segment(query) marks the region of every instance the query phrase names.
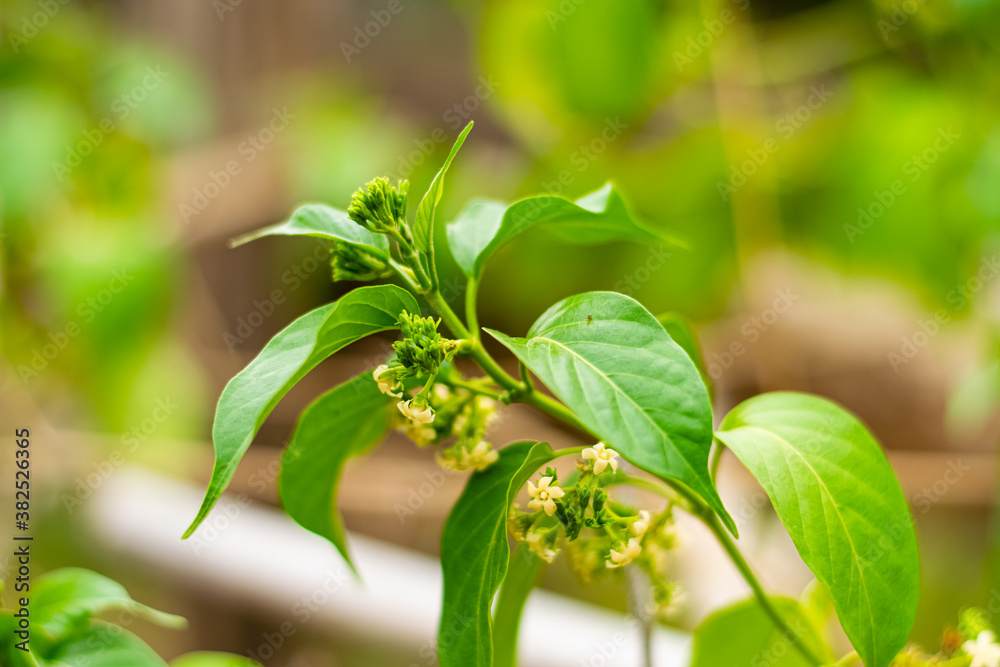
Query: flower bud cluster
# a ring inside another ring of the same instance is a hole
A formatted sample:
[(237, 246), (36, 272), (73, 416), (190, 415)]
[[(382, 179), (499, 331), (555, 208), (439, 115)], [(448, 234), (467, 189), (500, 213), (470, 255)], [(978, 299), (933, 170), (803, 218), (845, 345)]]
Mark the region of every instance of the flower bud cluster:
[(388, 263), (386, 258), (378, 256), (364, 247), (344, 242), (335, 242), (332, 249), (331, 260), (332, 279), (336, 282), (343, 281), (371, 281), (386, 278), (392, 275), (392, 270)]
[(356, 191), (353, 195), (347, 210), (349, 218), (373, 233), (408, 232), (405, 220), (407, 205), (407, 196), (409, 185), (407, 181), (401, 181), (397, 187), (392, 186), (387, 178), (380, 177), (374, 179)]
[(453, 358), (458, 349), (458, 342), (443, 338), (437, 330), (440, 320), (411, 314), (405, 311), (399, 315), (399, 324), (402, 334), (402, 339), (394, 343), (395, 361), (389, 368), (395, 367), (394, 377), (399, 381), (412, 377), (420, 378), (437, 375), (443, 364)]
[(676, 584), (666, 576), (665, 555), (674, 546), (672, 505), (655, 514), (645, 510), (639, 511), (610, 499), (606, 486), (615, 481), (618, 453), (599, 443), (583, 451), (583, 458), (567, 486), (560, 485), (558, 471), (550, 466), (534, 481), (527, 484), (529, 512), (513, 506), (508, 523), (510, 532), (541, 558), (551, 563), (562, 549), (566, 550), (570, 566), (585, 583), (602, 573), (634, 563), (648, 574), (652, 583), (654, 604), (658, 611), (665, 612), (676, 599)]
[[(452, 360), (458, 349), (458, 341), (443, 339), (436, 329), (441, 321), (404, 312), (399, 316), (399, 325), (403, 335), (401, 340), (392, 345), (396, 355), (388, 364), (379, 366), (372, 375), (383, 393), (399, 399), (397, 406), (403, 419), (399, 427), (419, 446), (432, 446), (453, 439), (449, 446), (436, 455), (441, 466), (454, 471), (484, 470), (498, 459), (498, 454), (484, 438), (488, 430), (498, 419), (496, 401), (463, 388), (453, 389), (446, 384), (456, 371), (445, 365)], [(404, 400), (405, 389), (404, 380), (428, 378), (423, 387)], [(442, 376), (446, 382), (435, 382)]]

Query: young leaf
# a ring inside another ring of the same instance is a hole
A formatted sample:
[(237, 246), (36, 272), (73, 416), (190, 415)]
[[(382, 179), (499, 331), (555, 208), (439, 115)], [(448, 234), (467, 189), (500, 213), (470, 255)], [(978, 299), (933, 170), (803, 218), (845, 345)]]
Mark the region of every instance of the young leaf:
[(726, 444), (762, 484), (803, 559), (830, 594), (844, 630), (867, 667), (886, 667), (905, 643), (915, 618), (919, 587), (918, 556), (913, 524), (903, 493), (879, 445), (860, 422), (833, 402), (804, 394), (781, 392), (758, 396), (739, 405), (726, 416), (716, 436)]
[[(776, 627), (755, 599), (750, 599), (711, 614), (694, 632), (692, 667), (712, 667), (746, 665), (767, 665), (771, 667), (808, 667), (812, 665)], [(782, 617), (816, 654), (831, 662), (833, 657), (822, 638), (822, 634), (799, 603), (792, 599), (772, 596), (771, 601)]]
[(705, 500), (735, 534), (735, 524), (723, 506), (709, 476), (707, 464), (712, 441), (712, 412), (708, 393), (693, 362), (646, 309), (632, 298), (614, 292), (591, 292), (567, 298), (553, 306), (534, 323), (525, 338), (513, 338), (494, 331), (486, 330), (515, 354), (534, 373), (576, 414), (583, 424), (631, 463), (657, 476), (679, 481)]
[(434, 231), (435, 218), (438, 204), (442, 198), (444, 186), (444, 178), (451, 164), (473, 126), (473, 122), (470, 122), (457, 138), (441, 169), (438, 171), (416, 210), (413, 232), (414, 243), (419, 251), (433, 257)]
[(183, 628), (187, 623), (183, 617), (158, 611), (133, 600), (121, 584), (92, 571), (76, 568), (66, 568), (53, 571), (40, 578), (33, 588), (31, 602), (33, 628), (42, 632), (51, 641), (60, 642), (79, 627), (81, 622), (96, 614), (114, 610), (122, 610), (168, 627)]
[(408, 292), (392, 284), (358, 288), (335, 302), (316, 309), (297, 319), (273, 338), (250, 364), (227, 384), (217, 406), (213, 431), (216, 459), (207, 493), (195, 519), (183, 536), (188, 538), (201, 523), (215, 504), (232, 478), (241, 459), (265, 419), (285, 394), (316, 365), (343, 347), (373, 333), (396, 328), (399, 314), (404, 310), (413, 313), (419, 312), (419, 306)]
[(122, 628), (104, 623), (95, 622), (85, 632), (68, 644), (61, 647), (55, 656), (51, 658), (53, 667), (73, 667), (77, 666), (96, 667), (167, 667), (167, 663), (161, 658), (148, 645), (135, 635)]
[(473, 474), (447, 520), (442, 535), (442, 567), (444, 579), (444, 593), (438, 652), (441, 667), (491, 667), (493, 663), (493, 643), (490, 610), (494, 595), (505, 577), (510, 556), (506, 526), (511, 504), (518, 491), (540, 467), (555, 457), (547, 443), (520, 442), (500, 450), (498, 461), (484, 471)]
[(524, 606), (531, 591), (545, 566), (545, 562), (522, 543), (516, 549), (510, 561), (509, 569), (498, 593), (494, 618), (494, 664), (498, 667), (517, 667), (517, 649), (519, 629)]
[(385, 235), (372, 233), (349, 218), (347, 213), (321, 204), (307, 204), (298, 208), (287, 221), (260, 229), (234, 239), (231, 243), (232, 248), (266, 236), (305, 236), (344, 242), (372, 251), (388, 255), (389, 243)]
[(279, 484), (280, 494), (285, 511), (303, 527), (329, 540), (352, 567), (342, 520), (335, 507), (337, 490), (342, 470), (348, 458), (362, 454), (381, 440), (390, 426), (390, 414), (395, 400), (381, 392), (369, 372), (331, 390), (312, 403), (301, 415), (292, 438), (283, 456)]
[(562, 197), (546, 195), (526, 198), (507, 206), (499, 202), (478, 200), (471, 202), (455, 220), (447, 225), (448, 242), (456, 261), (466, 276), (479, 278), (487, 261), (498, 248), (520, 233), (535, 226), (544, 226), (567, 242), (581, 244), (595, 244), (615, 240), (629, 240), (644, 243), (666, 243), (680, 245), (677, 240), (650, 229), (634, 219), (618, 191), (611, 183), (573, 202)]

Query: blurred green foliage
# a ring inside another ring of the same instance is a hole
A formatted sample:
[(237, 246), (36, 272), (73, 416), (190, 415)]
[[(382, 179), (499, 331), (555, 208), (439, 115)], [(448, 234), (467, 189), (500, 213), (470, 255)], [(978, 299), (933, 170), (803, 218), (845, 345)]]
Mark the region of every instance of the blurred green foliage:
[(200, 375), (176, 339), (165, 334), (175, 316), (176, 299), (183, 286), (183, 262), (160, 207), (163, 152), (203, 136), (211, 124), (206, 92), (198, 75), (177, 56), (138, 39), (125, 39), (97, 12), (84, 12), (77, 4), (54, 4), (58, 11), (40, 14), (35, 2), (4, 2), (0, 64), (0, 234), (2, 347), (10, 383), (26, 388), (55, 419), (85, 427), (125, 431), (149, 417), (157, 399), (181, 399), (178, 409), (163, 424), (161, 435), (192, 435), (206, 408), (198, 398)]
[[(777, 243), (848, 272), (887, 277), (913, 289), (931, 305), (965, 312), (968, 302), (952, 293), (976, 270), (1000, 219), (996, 27), (1000, 3), (918, 0), (872, 5), (852, 0), (839, 0), (803, 7), (707, 0), (700, 3), (636, 1), (609, 3), (562, 1), (495, 0), (485, 3), (481, 24), (481, 70), (497, 78), (496, 110), (533, 159), (520, 193), (546, 189), (580, 193), (613, 177), (647, 218), (689, 237), (694, 250), (676, 254), (636, 292), (655, 308), (682, 310), (699, 319), (720, 315), (733, 293), (737, 253), (731, 198), (720, 195), (721, 184), (744, 182), (731, 197), (765, 198), (774, 205), (759, 212), (779, 234), (740, 240), (750, 249)], [(574, 253), (560, 261), (554, 245), (541, 241), (531, 244), (536, 261), (494, 270), (506, 279), (518, 275), (518, 299), (528, 298), (531, 311), (554, 296), (528, 287), (564, 270), (592, 287), (617, 288), (650, 258), (631, 248)]]

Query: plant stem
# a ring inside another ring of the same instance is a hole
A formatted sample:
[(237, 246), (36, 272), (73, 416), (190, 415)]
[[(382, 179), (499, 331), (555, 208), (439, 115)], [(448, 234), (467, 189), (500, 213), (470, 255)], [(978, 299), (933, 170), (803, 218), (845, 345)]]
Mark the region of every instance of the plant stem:
[(532, 380), (530, 374), (529, 370), (523, 362), (519, 363), (519, 367), (521, 379), (525, 386), (530, 390), (534, 391), (534, 385)]
[(471, 339), (472, 335), (468, 329), (443, 298), (439, 292), (435, 291), (424, 295), (428, 302), (441, 317), (454, 336), (465, 339)]
[(718, 469), (721, 461), (722, 455), (725, 449), (725, 445), (720, 440), (713, 440), (713, 446), (710, 453), (709, 466), (710, 477), (714, 485), (717, 479)]
[(585, 447), (569, 447), (555, 450), (556, 457), (573, 456), (581, 454)]
[(537, 391), (531, 391), (516, 400), (534, 407), (540, 411), (570, 426), (583, 433), (591, 436), (596, 440), (597, 438), (591, 433), (590, 429), (579, 420), (570, 410), (560, 403), (548, 396)]
[(428, 294), (432, 291), (433, 284), (421, 265), (418, 254), (408, 240), (396, 229), (392, 229), (388, 233), (396, 242), (402, 259), (410, 268), (419, 282), (420, 288), (417, 292)]
[(409, 290), (417, 295), (421, 290), (412, 271), (392, 258), (388, 258), (388, 264), (403, 281)]
[(676, 494), (670, 489), (654, 483), (643, 478), (624, 476), (620, 484), (625, 484), (630, 485), (636, 488), (643, 489), (651, 492), (676, 503), (678, 499)]
[(467, 282), (467, 287), (465, 301), (465, 307), (466, 322), (474, 341), (479, 342), (480, 336), (477, 308), (478, 280), (474, 277), (470, 277)]
[(653, 667), (652, 633), (653, 629), (653, 618), (647, 611), (646, 604), (649, 600), (650, 581), (642, 570), (630, 566), (625, 572), (627, 585), (628, 601), (629, 610), (632, 616), (639, 621), (639, 632), (642, 651), (642, 667)]
[(447, 384), (453, 387), (466, 389), (474, 393), (488, 397), (497, 401), (502, 397), (500, 392), (478, 384), (459, 379), (450, 378), (442, 380)]

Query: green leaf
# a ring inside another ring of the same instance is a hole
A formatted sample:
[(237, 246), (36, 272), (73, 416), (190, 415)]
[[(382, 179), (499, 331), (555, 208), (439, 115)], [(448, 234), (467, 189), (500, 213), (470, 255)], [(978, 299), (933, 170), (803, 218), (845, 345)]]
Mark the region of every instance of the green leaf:
[(167, 663), (161, 658), (144, 642), (136, 636), (120, 627), (102, 623), (94, 623), (88, 630), (68, 644), (62, 647), (58, 654), (50, 658), (53, 667), (167, 667)]
[(352, 567), (342, 520), (335, 507), (337, 490), (341, 473), (347, 460), (363, 453), (380, 441), (390, 426), (390, 417), (395, 399), (381, 393), (371, 374), (367, 373), (332, 389), (307, 407), (300, 417), (291, 441), (283, 454), (279, 486), (284, 510), (301, 526), (329, 540)]
[(573, 202), (560, 196), (543, 195), (526, 198), (507, 206), (499, 202), (479, 200), (471, 202), (456, 219), (447, 226), (449, 244), (456, 262), (467, 276), (477, 278), (481, 275), (486, 263), (498, 248), (523, 231), (538, 226), (544, 226), (566, 242), (581, 244), (596, 244), (616, 240), (629, 240), (644, 243), (668, 243), (680, 245), (679, 241), (648, 228), (633, 217), (617, 189), (610, 182), (600, 189)]
[(372, 233), (349, 218), (346, 212), (319, 204), (307, 204), (298, 208), (287, 221), (252, 232), (234, 239), (230, 244), (233, 248), (257, 239), (268, 236), (305, 236), (348, 243), (378, 253), (388, 255), (389, 245), (387, 237), (381, 234)]
[(679, 481), (705, 500), (735, 534), (735, 524), (723, 506), (709, 475), (707, 464), (712, 441), (712, 411), (708, 393), (693, 362), (646, 309), (632, 298), (614, 292), (591, 292), (567, 298), (546, 311), (531, 327), (526, 338), (513, 338), (495, 331), (486, 330), (506, 346), (572, 410), (584, 425), (631, 463), (661, 478)]
[(658, 316), (657, 319), (676, 343), (685, 351), (696, 366), (708, 390), (711, 398), (714, 391), (714, 384), (704, 360), (701, 346), (694, 331), (692, 323), (685, 317), (679, 313), (669, 312)]
[(517, 548), (511, 558), (508, 572), (498, 592), (494, 619), (495, 666), (500, 667), (517, 667), (516, 659), (519, 629), (524, 606), (531, 591), (545, 566), (545, 562), (522, 543)]
[(316, 309), (297, 319), (273, 338), (250, 364), (227, 384), (218, 403), (213, 430), (216, 459), (211, 481), (204, 500), (194, 521), (184, 534), (184, 538), (189, 537), (209, 513), (232, 478), (241, 459), (263, 422), (285, 394), (316, 365), (345, 346), (373, 333), (397, 328), (398, 315), (404, 310), (413, 313), (419, 312), (419, 306), (408, 292), (392, 284), (358, 288), (335, 302)]
[(183, 628), (188, 624), (183, 617), (158, 611), (133, 600), (121, 584), (92, 571), (76, 568), (66, 568), (53, 571), (39, 578), (32, 591), (31, 606), (33, 628), (42, 631), (51, 641), (60, 641), (78, 629), (91, 616), (112, 610), (123, 610), (168, 627)]
[(510, 556), (506, 526), (511, 504), (518, 491), (540, 467), (555, 457), (554, 453), (547, 443), (520, 442), (501, 449), (497, 462), (484, 471), (472, 474), (463, 493), (454, 506), (443, 530), (441, 559), (444, 578), (444, 593), (438, 650), (441, 667), (490, 667), (493, 663), (493, 645), (490, 610), (494, 595), (505, 577)]
[(170, 663), (170, 667), (260, 667), (259, 663), (245, 657), (232, 654), (216, 652), (196, 652), (186, 654), (176, 659)]
[(473, 126), (473, 122), (470, 121), (457, 138), (441, 169), (438, 171), (416, 210), (413, 232), (414, 243), (418, 250), (433, 257), (434, 233), (434, 226), (437, 207), (442, 197), (444, 189), (444, 178), (451, 164)]
[[(745, 665), (767, 665), (771, 667), (812, 667), (812, 663), (805, 658), (774, 624), (753, 598), (711, 614), (694, 632), (692, 667), (713, 667)], [(791, 598), (771, 597), (772, 603), (789, 625), (807, 643), (814, 653), (831, 662), (833, 657), (822, 639), (822, 635), (800, 604)]]
[(830, 594), (846, 634), (867, 667), (885, 667), (905, 643), (914, 621), (919, 591), (918, 553), (912, 520), (901, 489), (879, 445), (860, 422), (833, 402), (804, 394), (781, 392), (756, 397), (737, 406), (723, 421), (716, 436), (727, 445), (762, 484), (802, 558)]

